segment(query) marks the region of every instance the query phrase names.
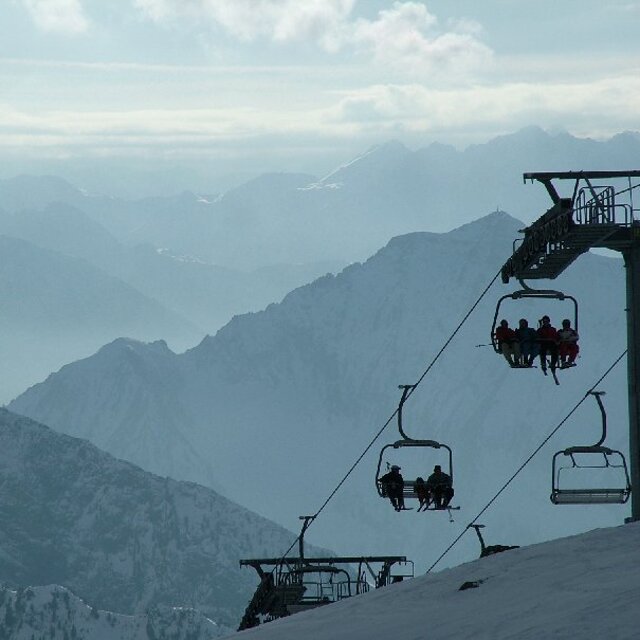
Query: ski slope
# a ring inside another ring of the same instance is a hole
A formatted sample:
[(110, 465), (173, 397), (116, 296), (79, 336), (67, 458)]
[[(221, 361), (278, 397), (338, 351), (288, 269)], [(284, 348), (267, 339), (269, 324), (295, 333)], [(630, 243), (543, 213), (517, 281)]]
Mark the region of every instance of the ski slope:
[[(598, 530), (502, 553), (388, 587), (305, 613), (278, 620), (244, 632), (238, 637), (259, 640), (298, 640), (302, 638), (317, 640), (358, 640), (391, 639), (395, 640), (492, 639), (597, 639), (620, 640), (640, 638), (640, 522), (612, 528)], [(459, 591), (464, 582), (479, 582), (479, 587)]]

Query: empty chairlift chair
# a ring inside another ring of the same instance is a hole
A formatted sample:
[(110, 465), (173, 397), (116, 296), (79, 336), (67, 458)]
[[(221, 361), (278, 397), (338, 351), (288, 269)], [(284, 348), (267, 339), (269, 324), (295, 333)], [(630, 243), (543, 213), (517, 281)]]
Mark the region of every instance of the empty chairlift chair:
[(630, 479), (625, 457), (621, 452), (604, 446), (607, 426), (605, 409), (601, 397), (604, 393), (593, 391), (589, 393), (594, 396), (600, 408), (602, 419), (602, 436), (596, 444), (589, 446), (575, 446), (556, 453), (553, 457), (552, 466), (552, 490), (550, 498), (553, 503), (558, 505), (577, 504), (625, 504), (629, 498), (631, 491)]

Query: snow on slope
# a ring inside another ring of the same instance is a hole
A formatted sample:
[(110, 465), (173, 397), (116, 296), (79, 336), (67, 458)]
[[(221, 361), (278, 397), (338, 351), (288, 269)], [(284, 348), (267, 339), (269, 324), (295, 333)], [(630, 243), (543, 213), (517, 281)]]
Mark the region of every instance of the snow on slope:
[[(585, 534), (510, 551), (391, 586), (318, 609), (266, 624), (233, 637), (250, 640), (299, 640), (306, 637), (315, 640), (422, 640), (497, 640), (590, 639), (631, 640), (640, 637), (640, 522), (615, 528), (596, 530)], [(480, 582), (478, 587), (459, 591), (464, 582)]]

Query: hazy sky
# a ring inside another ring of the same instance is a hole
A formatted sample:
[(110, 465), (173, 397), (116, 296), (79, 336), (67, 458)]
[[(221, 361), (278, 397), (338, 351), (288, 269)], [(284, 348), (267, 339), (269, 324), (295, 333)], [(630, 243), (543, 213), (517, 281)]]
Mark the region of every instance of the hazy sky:
[(462, 146), (533, 124), (582, 136), (604, 137), (623, 130), (637, 130), (640, 108), (640, 0), (535, 0), (442, 0), (385, 2), (378, 0), (0, 0), (0, 157), (9, 158), (76, 160), (119, 158), (169, 162), (184, 166), (217, 162), (219, 167), (321, 171), (376, 142), (396, 138), (415, 148), (435, 140)]

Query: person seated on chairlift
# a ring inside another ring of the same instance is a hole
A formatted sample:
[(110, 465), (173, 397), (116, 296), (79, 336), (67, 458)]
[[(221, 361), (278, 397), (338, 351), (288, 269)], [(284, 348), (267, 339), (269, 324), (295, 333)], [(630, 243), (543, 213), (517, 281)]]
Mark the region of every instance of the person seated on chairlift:
[(390, 500), (392, 505), (396, 511), (400, 511), (405, 508), (403, 495), (404, 483), (403, 477), (400, 473), (401, 468), (397, 465), (392, 465), (389, 472), (382, 476), (380, 479), (384, 492)]
[(433, 472), (427, 480), (426, 484), (432, 495), (434, 504), (436, 509), (447, 509), (454, 494), (454, 490), (452, 486), (452, 480), (450, 476), (442, 471), (440, 465), (436, 465)]
[(417, 477), (415, 483), (415, 489), (416, 495), (419, 501), (418, 511), (424, 510), (428, 509), (428, 507), (431, 501), (431, 494), (429, 489), (427, 485), (422, 477)]
[(528, 367), (532, 367), (536, 356), (538, 355), (539, 349), (536, 330), (528, 325), (528, 321), (523, 318), (519, 320), (519, 327), (514, 331), (520, 347), (521, 359), (522, 366)]
[(541, 318), (537, 332), (537, 336), (540, 349), (539, 353), (540, 357), (540, 362), (543, 373), (546, 373), (547, 365), (547, 353), (550, 357), (550, 366), (552, 371), (556, 370), (558, 363), (558, 332), (551, 324), (550, 317), (546, 315)]
[(562, 329), (558, 331), (560, 364), (561, 368), (575, 366), (575, 361), (579, 351), (579, 346), (577, 343), (579, 339), (579, 335), (575, 329), (571, 328), (571, 323), (569, 319), (562, 320)]
[(499, 326), (495, 329), (495, 337), (498, 343), (499, 349), (511, 367), (517, 366), (520, 356), (520, 349), (518, 341), (517, 342), (515, 331), (509, 327), (506, 319), (502, 319)]

